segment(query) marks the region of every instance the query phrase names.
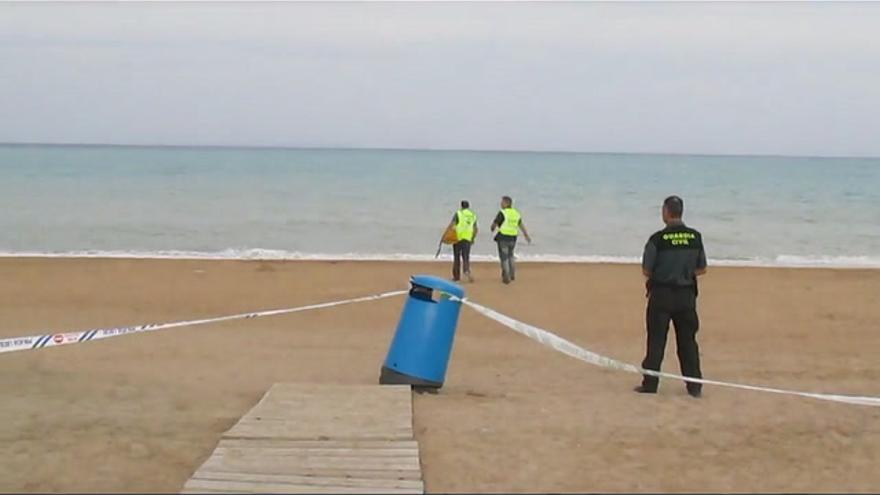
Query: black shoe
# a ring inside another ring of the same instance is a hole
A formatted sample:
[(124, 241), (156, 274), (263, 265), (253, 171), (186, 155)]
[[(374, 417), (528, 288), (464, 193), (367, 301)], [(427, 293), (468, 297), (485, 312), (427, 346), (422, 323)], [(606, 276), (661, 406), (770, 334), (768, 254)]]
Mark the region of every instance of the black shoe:
[(656, 394), (658, 390), (654, 389), (651, 389), (647, 388), (643, 385), (639, 385), (633, 389), (634, 392), (642, 394)]
[(690, 390), (690, 389), (686, 392), (693, 398), (698, 399), (702, 397), (702, 391), (700, 390)]

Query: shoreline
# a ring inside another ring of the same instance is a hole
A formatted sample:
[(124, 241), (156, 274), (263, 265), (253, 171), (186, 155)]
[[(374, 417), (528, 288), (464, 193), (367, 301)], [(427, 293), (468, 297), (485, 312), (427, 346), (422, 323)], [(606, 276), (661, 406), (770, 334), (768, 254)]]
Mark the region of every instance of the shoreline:
[[(52, 259), (91, 260), (222, 261), (282, 262), (322, 262), (337, 263), (342, 262), (365, 263), (452, 263), (452, 254), (444, 253), (438, 258), (428, 255), (406, 254), (307, 254), (279, 252), (275, 255), (226, 254), (222, 252), (198, 252), (176, 251), (151, 253), (115, 252), (90, 252), (53, 253), (25, 252), (0, 252), (0, 259), (23, 260), (47, 260)], [(823, 256), (813, 259), (800, 259), (792, 255), (793, 261), (774, 262), (758, 260), (709, 259), (709, 268), (801, 269), (852, 270), (880, 270), (880, 256), (876, 259), (864, 256), (842, 257), (838, 258), (854, 260), (848, 263), (837, 263)], [(635, 257), (547, 255), (518, 255), (517, 263), (533, 265), (614, 265), (639, 265), (639, 260)], [(490, 255), (472, 255), (471, 263), (480, 265), (498, 263), (497, 257)], [(261, 252), (273, 250), (255, 250)]]

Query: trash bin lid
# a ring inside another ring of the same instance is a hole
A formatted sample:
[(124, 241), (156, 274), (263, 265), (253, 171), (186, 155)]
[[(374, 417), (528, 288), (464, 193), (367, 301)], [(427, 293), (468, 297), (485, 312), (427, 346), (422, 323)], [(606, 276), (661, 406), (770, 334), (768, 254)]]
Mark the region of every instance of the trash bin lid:
[(463, 288), (459, 285), (439, 277), (428, 275), (415, 275), (411, 277), (411, 283), (421, 286), (445, 292), (461, 298), (464, 297), (465, 292)]

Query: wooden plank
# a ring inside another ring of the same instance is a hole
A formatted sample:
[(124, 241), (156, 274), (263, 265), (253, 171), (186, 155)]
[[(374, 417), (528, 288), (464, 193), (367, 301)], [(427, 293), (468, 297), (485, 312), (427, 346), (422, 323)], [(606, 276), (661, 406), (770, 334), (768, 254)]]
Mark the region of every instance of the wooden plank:
[(326, 384), (289, 383), (285, 382), (279, 382), (272, 385), (267, 393), (271, 393), (276, 397), (297, 397), (314, 395), (321, 396), (336, 395), (342, 393), (347, 393), (351, 395), (361, 395), (369, 398), (378, 397), (386, 398), (391, 397), (411, 396), (411, 387), (407, 385), (384, 385), (380, 386), (372, 385)]
[[(308, 418), (323, 423), (338, 424), (353, 420), (370, 421), (380, 424), (391, 424), (403, 422), (411, 422), (413, 415), (389, 409), (385, 410), (369, 410), (364, 408), (368, 406), (338, 404), (334, 407), (347, 409), (340, 411), (333, 411), (330, 405), (322, 407), (273, 407), (263, 407), (253, 410), (242, 416), (241, 420), (301, 420)], [(405, 407), (401, 404), (398, 409)]]
[[(303, 476), (315, 478), (332, 478), (367, 479), (394, 481), (421, 481), (421, 477), (420, 473), (412, 471), (354, 470), (322, 469), (298, 469), (293, 471), (275, 472), (268, 470), (263, 470), (268, 472), (254, 473), (257, 475), (276, 475)], [(209, 469), (213, 471), (214, 467)]]
[(271, 438), (305, 440), (315, 440), (324, 439), (333, 440), (354, 439), (377, 440), (409, 440), (413, 438), (413, 433), (411, 429), (399, 429), (395, 430), (379, 429), (356, 429), (316, 431), (308, 429), (308, 425), (301, 425), (296, 427), (278, 426), (242, 425), (231, 430), (224, 434), (224, 438), (247, 438), (258, 439)]
[(419, 454), (418, 449), (370, 449), (310, 448), (306, 449), (300, 448), (274, 447), (229, 447), (219, 446), (215, 449), (214, 454), (242, 456), (287, 456), (314, 457), (318, 458), (325, 457), (394, 458), (418, 458)]
[(282, 466), (267, 464), (229, 465), (216, 461), (209, 460), (202, 465), (200, 470), (254, 474), (310, 476), (315, 477), (344, 478), (380, 479), (391, 480), (421, 480), (421, 471), (413, 469), (395, 470), (381, 469), (339, 468), (292, 466)]
[(354, 413), (343, 416), (328, 416), (327, 412), (315, 411), (278, 411), (274, 412), (262, 412), (249, 414), (242, 417), (236, 424), (251, 423), (295, 422), (300, 423), (307, 422), (320, 427), (326, 425), (332, 425), (333, 428), (351, 424), (370, 424), (376, 427), (396, 427), (412, 425), (412, 418), (408, 416), (395, 416), (390, 414), (380, 417), (373, 414), (364, 414)]
[(225, 455), (221, 453), (215, 453), (203, 466), (209, 466), (222, 465), (230, 468), (234, 471), (240, 469), (247, 470), (255, 464), (260, 464), (264, 466), (274, 466), (280, 468), (312, 468), (394, 470), (418, 470), (420, 466), (418, 456), (404, 458), (396, 457), (391, 458), (383, 457), (335, 457), (323, 456), (319, 457), (303, 456), (239, 456)]
[(193, 475), (193, 479), (224, 481), (258, 481), (278, 483), (288, 483), (302, 485), (331, 486), (342, 486), (365, 487), (378, 489), (389, 488), (423, 489), (423, 480), (410, 480), (388, 479), (314, 477), (315, 476), (258, 474), (199, 470)]
[(377, 386), (359, 386), (357, 387), (335, 388), (324, 388), (319, 391), (290, 391), (282, 392), (273, 388), (254, 406), (259, 407), (267, 404), (284, 402), (309, 404), (330, 402), (339, 403), (375, 404), (380, 406), (384, 404), (404, 404), (411, 399), (411, 390), (393, 390), (390, 395), (387, 389), (379, 390)]
[(253, 411), (282, 410), (310, 411), (323, 410), (328, 413), (343, 414), (348, 414), (355, 412), (367, 413), (379, 417), (389, 414), (402, 415), (408, 414), (407, 406), (411, 404), (410, 400), (385, 400), (381, 401), (373, 400), (360, 400), (356, 398), (331, 397), (313, 398), (304, 397), (298, 400), (286, 400), (274, 399), (260, 404), (253, 408)]
[(358, 428), (367, 428), (376, 431), (412, 429), (412, 421), (391, 421), (377, 422), (370, 417), (357, 417), (347, 418), (343, 421), (329, 421), (302, 415), (295, 419), (287, 418), (246, 418), (238, 422), (235, 427), (249, 426), (254, 427), (269, 427), (306, 430), (310, 427), (325, 430), (330, 433), (335, 429), (352, 430)]
[(280, 392), (273, 387), (255, 406), (259, 407), (273, 402), (306, 403), (304, 404), (332, 402), (341, 403), (376, 404), (405, 404), (411, 397), (411, 390), (392, 390), (390, 395), (388, 389), (378, 390), (378, 386), (357, 386), (359, 387), (333, 388), (325, 388), (320, 391), (309, 392), (308, 390)]
[(331, 404), (275, 404), (262, 406), (253, 409), (243, 416), (245, 418), (262, 417), (266, 418), (275, 417), (292, 419), (306, 416), (318, 418), (328, 422), (336, 422), (353, 417), (368, 417), (381, 422), (411, 419), (411, 414), (401, 410), (409, 404), (384, 404), (382, 408), (378, 408), (373, 405), (358, 402), (350, 404), (335, 402)]
[[(299, 485), (284, 483), (269, 483), (226, 481), (192, 480), (186, 483), (185, 489), (210, 490), (224, 490), (243, 491), (253, 493), (286, 493), (297, 494), (320, 493), (351, 494), (374, 494), (377, 490), (365, 487), (331, 486)], [(417, 490), (410, 488), (391, 488), (382, 490), (382, 493), (397, 494), (404, 494), (421, 493)]]
[(267, 438), (285, 438), (293, 440), (319, 440), (323, 439), (332, 440), (364, 439), (369, 440), (410, 440), (413, 436), (412, 430), (367, 430), (321, 431), (314, 432), (304, 431), (300, 428), (288, 428), (284, 427), (272, 428), (264, 428), (246, 425), (223, 434), (223, 438), (252, 438), (256, 439)]
[(338, 423), (353, 420), (369, 420), (382, 424), (390, 424), (408, 421), (412, 421), (412, 415), (401, 410), (408, 404), (392, 405), (386, 404), (386, 408), (376, 409), (378, 408), (369, 409), (369, 405), (357, 404), (348, 405), (339, 403), (332, 405), (274, 405), (255, 408), (243, 416), (242, 420), (300, 420), (307, 417), (321, 422), (332, 423)]
[(316, 439), (320, 440), (360, 438), (380, 438), (384, 436), (389, 439), (413, 439), (413, 430), (409, 425), (393, 426), (374, 425), (367, 423), (351, 423), (333, 428), (321, 428), (320, 425), (315, 425), (311, 428), (308, 422), (299, 423), (291, 422), (246, 422), (238, 425), (223, 435), (229, 438), (247, 436), (262, 438), (276, 436), (280, 438), (309, 439)]
[[(376, 408), (391, 410), (411, 403), (412, 397), (407, 396), (395, 396), (368, 395), (351, 395), (347, 394), (333, 395), (326, 394), (310, 396), (304, 395), (294, 397), (273, 397), (271, 394), (251, 409), (257, 410), (273, 408), (298, 407), (310, 408), (322, 406), (326, 404), (352, 404), (369, 405)], [(407, 409), (402, 409), (397, 413), (405, 414)]]
[(329, 440), (355, 440), (359, 439), (381, 441), (389, 441), (404, 440), (412, 438), (412, 435), (407, 432), (390, 433), (388, 432), (367, 432), (360, 436), (355, 436), (356, 432), (351, 432), (331, 438), (326, 436), (308, 437), (297, 432), (290, 432), (273, 430), (271, 431), (245, 429), (241, 429), (224, 435), (223, 439), (244, 441), (251, 440), (269, 440), (273, 439), (290, 440), (319, 440), (323, 437)]
[(262, 456), (239, 456), (214, 453), (203, 465), (207, 465), (212, 462), (228, 467), (237, 467), (248, 469), (255, 465), (296, 468), (296, 467), (311, 468), (394, 470), (419, 470), (420, 466), (418, 457), (400, 458), (336, 457), (309, 457), (275, 456), (270, 457)]
[(247, 491), (240, 491), (228, 490), (208, 489), (206, 488), (200, 489), (185, 488), (179, 493), (184, 494), (236, 494), (249, 494), (253, 492)]
[(307, 414), (300, 414), (294, 417), (288, 416), (259, 416), (245, 417), (238, 421), (229, 431), (242, 426), (285, 426), (289, 428), (296, 428), (306, 431), (309, 427), (331, 435), (335, 429), (349, 430), (357, 428), (369, 428), (376, 431), (387, 430), (412, 429), (412, 420), (408, 418), (385, 418), (381, 420), (370, 416), (352, 416), (345, 418), (330, 418)]
[(308, 461), (316, 465), (358, 464), (362, 466), (375, 464), (384, 465), (399, 464), (418, 465), (420, 456), (416, 453), (388, 456), (374, 456), (357, 453), (347, 453), (335, 455), (310, 455), (301, 451), (280, 452), (263, 449), (216, 449), (211, 457), (235, 460), (263, 459), (291, 463)]
[(339, 404), (348, 405), (368, 405), (372, 408), (387, 409), (393, 409), (397, 406), (404, 406), (411, 402), (411, 395), (390, 396), (369, 392), (369, 387), (366, 387), (365, 393), (352, 393), (348, 392), (336, 393), (325, 393), (313, 395), (303, 394), (285, 397), (274, 395), (272, 391), (251, 409), (259, 409), (271, 407), (318, 407), (328, 404), (335, 405)]
[(408, 450), (418, 450), (418, 443), (414, 440), (361, 440), (357, 439), (345, 440), (303, 440), (281, 439), (238, 439), (222, 438), (217, 447), (236, 448), (301, 448), (308, 449), (312, 448), (331, 449), (337, 448), (344, 449), (374, 449), (389, 450), (393, 449)]

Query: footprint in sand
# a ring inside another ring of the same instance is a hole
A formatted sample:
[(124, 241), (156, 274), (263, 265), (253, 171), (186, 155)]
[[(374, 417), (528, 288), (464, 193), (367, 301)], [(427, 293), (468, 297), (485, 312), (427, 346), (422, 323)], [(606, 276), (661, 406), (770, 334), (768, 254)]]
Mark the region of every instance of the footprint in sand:
[(467, 390), (464, 395), (471, 397), (484, 398), (501, 399), (506, 398), (506, 394), (500, 393), (493, 393), (481, 392), (473, 390)]

